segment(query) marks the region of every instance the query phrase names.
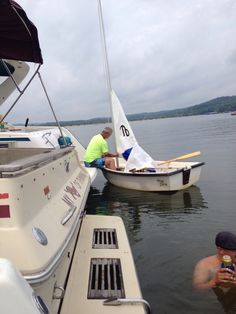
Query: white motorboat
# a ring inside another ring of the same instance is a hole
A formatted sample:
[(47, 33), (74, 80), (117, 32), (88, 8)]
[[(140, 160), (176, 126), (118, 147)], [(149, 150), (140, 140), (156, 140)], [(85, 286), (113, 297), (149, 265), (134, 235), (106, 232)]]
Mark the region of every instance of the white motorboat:
[(105, 167), (102, 170), (105, 177), (109, 182), (117, 186), (133, 190), (167, 192), (185, 189), (196, 183), (199, 179), (203, 162), (178, 162), (181, 160), (200, 155), (199, 151), (188, 154), (166, 161), (156, 161), (146, 152), (140, 147), (136, 139), (124, 112), (121, 104), (115, 92), (112, 88), (111, 83), (109, 65), (106, 44), (101, 2), (102, 1), (98, 0), (99, 8), (100, 27), (103, 46), (104, 59), (109, 97), (112, 115), (112, 122), (115, 139), (116, 150), (122, 158), (117, 158), (116, 161), (117, 170), (112, 170)]
[[(144, 313), (149, 311), (149, 305), (142, 298), (131, 251), (122, 220), (117, 217), (100, 217), (86, 215), (84, 209), (91, 183), (96, 173), (94, 168), (90, 174), (81, 161), (80, 157), (83, 151), (79, 143), (68, 130), (61, 128), (58, 122), (58, 128), (32, 127), (15, 127), (6, 123), (5, 119), (34, 77), (38, 76), (48, 99), (49, 100), (39, 70), (43, 62), (39, 45), (36, 27), (30, 21), (23, 10), (15, 1), (3, 0), (0, 4), (0, 74), (5, 80), (0, 86), (0, 98), (2, 104), (17, 88), (19, 95), (6, 114), (0, 118), (0, 272), (0, 300), (1, 314), (38, 314), (109, 313)], [(28, 62), (38, 63), (38, 67), (23, 89), (19, 85), (28, 72)], [(49, 103), (57, 122), (50, 100)]]
[[(84, 147), (66, 127), (60, 127), (60, 130), (58, 127), (42, 126), (19, 126), (15, 127), (5, 122), (4, 127), (0, 133), (0, 148), (4, 148), (8, 151), (11, 149), (15, 149), (15, 151), (18, 151), (31, 148), (33, 152), (35, 148), (47, 149), (49, 150), (60, 149), (60, 145), (64, 143), (63, 138), (68, 141), (69, 139), (69, 144), (74, 146), (79, 158), (82, 167), (84, 167), (83, 158), (85, 151)], [(90, 176), (91, 182), (92, 183), (96, 177), (98, 171), (94, 168), (86, 168), (86, 170)]]

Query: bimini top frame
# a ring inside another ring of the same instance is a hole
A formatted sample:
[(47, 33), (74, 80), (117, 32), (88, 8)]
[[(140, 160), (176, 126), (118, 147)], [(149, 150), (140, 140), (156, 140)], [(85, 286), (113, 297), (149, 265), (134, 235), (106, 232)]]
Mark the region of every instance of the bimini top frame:
[[(1, 84), (2, 90), (7, 88), (11, 92), (6, 92), (6, 96), (1, 99), (0, 104), (5, 101), (8, 96), (17, 88), (19, 95), (8, 110), (6, 114), (0, 117), (0, 124), (4, 120), (24, 93), (36, 75), (38, 76), (43, 89), (62, 137), (64, 138), (59, 122), (56, 116), (39, 71), (40, 67), (43, 63), (43, 60), (39, 43), (37, 28), (28, 18), (24, 10), (13, 0), (0, 0), (0, 43), (1, 41), (0, 50), (0, 76), (6, 76), (11, 79), (12, 83), (5, 82), (7, 79)], [(20, 89), (19, 84), (24, 78), (29, 71), (25, 70), (25, 75), (19, 80), (17, 80), (17, 62), (19, 67), (21, 62), (24, 66), (25, 62), (30, 62), (37, 63), (38, 67), (22, 90)], [(65, 139), (64, 142), (67, 144)]]

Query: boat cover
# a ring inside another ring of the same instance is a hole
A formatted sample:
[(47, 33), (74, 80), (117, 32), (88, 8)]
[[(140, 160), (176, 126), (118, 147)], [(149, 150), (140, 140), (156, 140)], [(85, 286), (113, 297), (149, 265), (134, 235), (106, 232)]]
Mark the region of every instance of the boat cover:
[(37, 28), (35, 26), (28, 18), (24, 10), (15, 1), (11, 0), (0, 0), (0, 58), (32, 62), (42, 64), (43, 62), (41, 51), (39, 44)]

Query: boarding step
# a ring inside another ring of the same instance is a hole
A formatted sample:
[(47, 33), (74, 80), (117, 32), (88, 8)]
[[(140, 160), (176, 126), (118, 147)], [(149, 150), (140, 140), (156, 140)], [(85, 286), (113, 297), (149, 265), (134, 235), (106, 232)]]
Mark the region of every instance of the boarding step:
[(67, 285), (60, 313), (63, 314), (76, 314), (80, 313), (93, 314), (143, 314), (147, 313), (145, 303), (142, 297), (132, 255), (122, 218), (113, 216), (86, 215), (83, 219), (70, 274)]

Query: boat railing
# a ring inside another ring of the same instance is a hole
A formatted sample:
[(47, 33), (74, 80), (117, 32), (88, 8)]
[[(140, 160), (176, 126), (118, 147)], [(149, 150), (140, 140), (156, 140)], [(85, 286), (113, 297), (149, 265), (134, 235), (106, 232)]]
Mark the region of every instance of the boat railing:
[[(24, 157), (13, 161), (7, 164), (0, 164), (0, 177), (10, 177), (20, 175), (35, 168), (37, 168), (43, 165), (51, 162), (71, 152), (74, 148), (74, 146), (71, 146), (67, 147), (55, 149), (49, 150), (51, 149), (44, 149), (44, 152), (42, 152), (42, 149), (30, 149), (31, 153), (34, 150), (38, 150), (39, 153)], [(27, 149), (10, 149), (13, 153), (18, 151), (18, 155), (21, 150), (25, 150), (25, 153), (27, 153)], [(8, 151), (9, 153), (9, 148)]]
[(131, 305), (139, 304), (143, 304), (145, 309), (145, 311), (147, 314), (151, 314), (152, 313), (150, 304), (145, 300), (140, 298), (125, 298), (127, 299), (119, 298), (108, 298), (110, 299), (106, 299), (103, 303), (103, 305), (112, 306), (118, 306), (130, 304)]

